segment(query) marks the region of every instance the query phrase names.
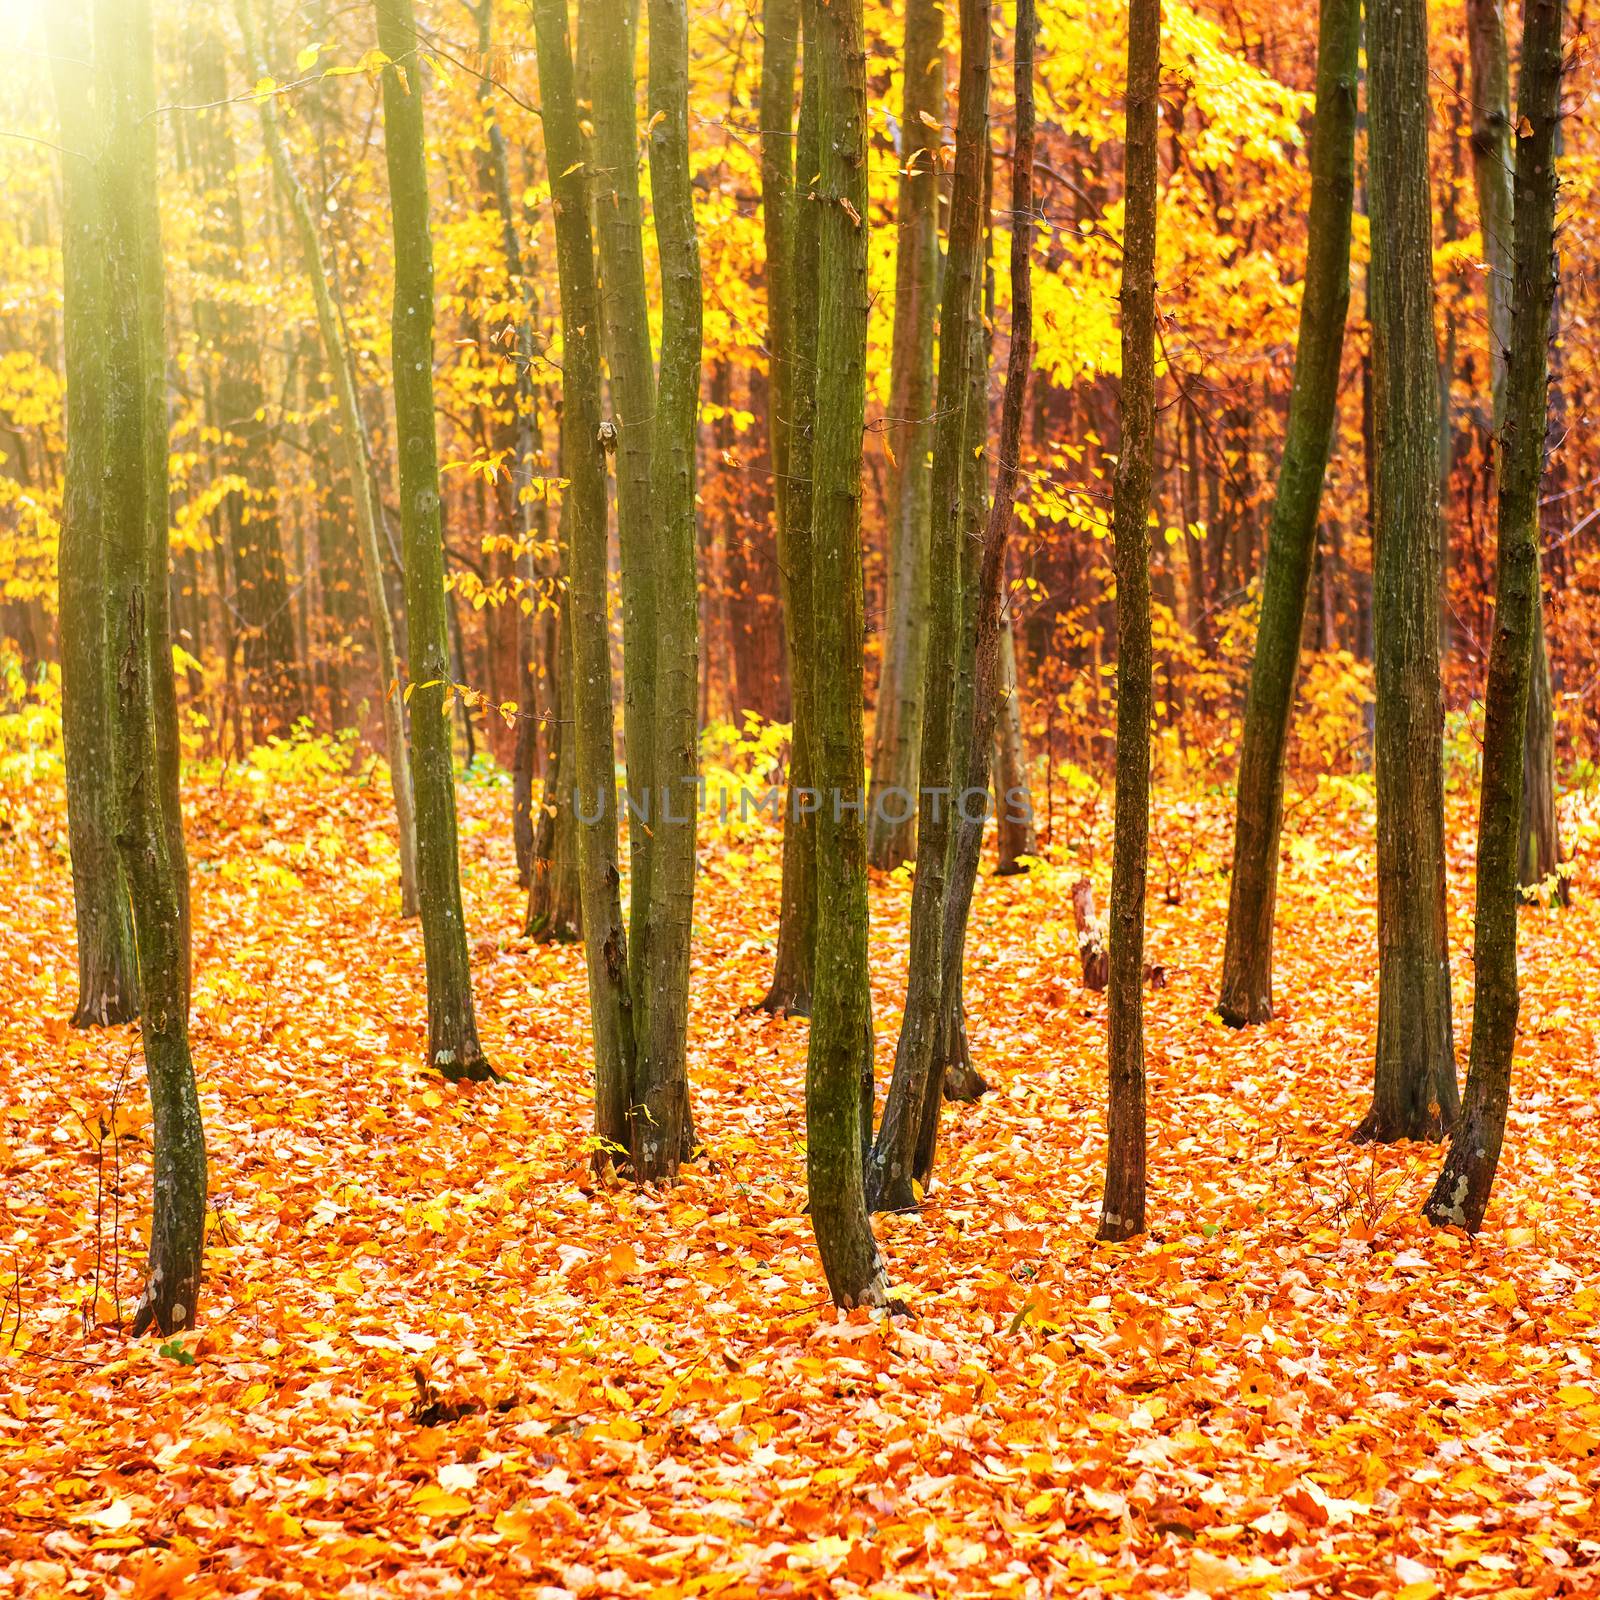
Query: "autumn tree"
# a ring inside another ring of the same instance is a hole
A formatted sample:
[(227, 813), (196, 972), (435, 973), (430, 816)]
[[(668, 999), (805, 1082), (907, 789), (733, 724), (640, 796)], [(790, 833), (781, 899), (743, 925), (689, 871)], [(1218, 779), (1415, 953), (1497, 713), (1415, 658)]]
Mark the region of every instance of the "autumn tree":
[(959, 13), (961, 61), (955, 160), (940, 325), (939, 371), (932, 469), (932, 524), (929, 567), (930, 614), (927, 632), (919, 785), (927, 803), (919, 806), (906, 1003), (889, 1092), (868, 1169), (868, 1200), (874, 1210), (905, 1210), (917, 1206), (917, 1149), (929, 1100), (936, 1114), (939, 1089), (935, 1080), (943, 1007), (943, 929), (948, 886), (956, 716), (953, 693), (959, 657), (964, 593), (961, 536), (966, 506), (968, 448), (982, 445), (969, 434), (969, 407), (980, 305), (980, 274), (984, 227), (984, 175), (988, 146), (990, 11), (988, 0), (964, 0)]
[(200, 267), (194, 317), (202, 351), (201, 371), (207, 419), (216, 437), (216, 470), (226, 488), (219, 514), (228, 544), (249, 714), (257, 737), (285, 734), (307, 706), (280, 528), (280, 498), (271, 456), (272, 431), (262, 370), (263, 343), (251, 307), (238, 296), (237, 280), (246, 257), (244, 211), (237, 177), (239, 165), (231, 124), (230, 86), (221, 12), (194, 4), (187, 9), (185, 39), (191, 103), (187, 133), (201, 199)]
[(138, 968), (126, 878), (117, 847), (112, 783), (114, 684), (110, 651), (113, 619), (107, 610), (105, 504), (105, 342), (108, 316), (99, 176), (106, 122), (97, 101), (87, 0), (74, 0), (49, 12), (51, 55), (62, 144), (63, 363), (67, 390), (67, 444), (59, 557), (63, 742), (78, 965), (78, 997), (72, 1024), (83, 1027), (129, 1022), (139, 1014)]
[(863, 708), (864, 620), (861, 563), (861, 503), (867, 331), (867, 98), (861, 0), (804, 0), (805, 70), (815, 111), (817, 162), (808, 200), (817, 234), (817, 325), (812, 476), (812, 594), (814, 641), (815, 780), (822, 799), (816, 818), (817, 929), (815, 987), (806, 1076), (808, 1205), (830, 1291), (839, 1306), (884, 1303), (885, 1277), (865, 1204), (863, 1156), (872, 1116), (872, 1024), (869, 976)]
[[(1488, 299), (1493, 432), (1497, 439), (1503, 430), (1513, 327), (1513, 168), (1509, 69), (1504, 11), (1500, 0), (1467, 0), (1467, 35), (1472, 91), (1471, 149)], [(1555, 806), (1553, 699), (1542, 600), (1536, 611), (1524, 751), (1523, 804), (1519, 871), (1525, 888), (1538, 885), (1559, 871), (1559, 842)]]
[(1145, 1231), (1146, 1093), (1143, 1029), (1143, 959), (1148, 842), (1152, 663), (1148, 519), (1155, 438), (1155, 262), (1157, 221), (1161, 0), (1130, 0), (1126, 102), (1126, 193), (1121, 282), (1121, 439), (1114, 480), (1113, 527), (1117, 633), (1117, 706), (1113, 859), (1109, 922), (1108, 1041), (1108, 1142), (1099, 1239), (1122, 1241)]
[(1541, 597), (1539, 569), (1539, 496), (1547, 449), (1549, 333), (1555, 286), (1556, 147), (1562, 66), (1563, 0), (1526, 0), (1522, 46), (1514, 201), (1514, 286), (1510, 346), (1499, 432), (1498, 546), (1494, 629), (1485, 702), (1474, 942), (1475, 983), (1471, 1052), (1465, 1094), (1445, 1161), (1425, 1208), (1432, 1221), (1477, 1231), (1482, 1225), (1504, 1139), (1519, 1010), (1517, 932), (1525, 727)]
[(930, 591), (929, 564), (931, 493), (929, 452), (934, 394), (934, 339), (939, 267), (938, 214), (944, 83), (943, 13), (936, 0), (908, 0), (905, 11), (896, 238), (896, 268), (889, 440), (893, 451), (887, 536), (888, 574), (887, 633), (876, 695), (868, 831), (869, 861), (878, 868), (891, 869), (913, 858)]
[(627, 938), (621, 906), (614, 753), (615, 727), (607, 607), (606, 471), (600, 397), (600, 302), (586, 168), (565, 0), (536, 0), (533, 10), (547, 167), (551, 174), (562, 327), (562, 468), (568, 482), (564, 512), (567, 533), (568, 593), (563, 668), (573, 686), (571, 724), (580, 893), (596, 1074), (594, 1138), (597, 1165), (630, 1151), (635, 1022), (628, 977)]
[(110, 654), (115, 687), (112, 752), (115, 834), (127, 873), (141, 981), (141, 1028), (153, 1120), (154, 1181), (148, 1277), (132, 1320), (135, 1335), (153, 1327), (163, 1334), (193, 1325), (199, 1296), (206, 1216), (207, 1156), (189, 1041), (190, 952), (186, 854), (176, 796), (175, 735), (166, 708), (175, 707), (168, 607), (167, 439), (162, 259), (158, 208), (153, 34), (148, 0), (94, 0), (95, 110), (106, 131), (98, 162), (105, 322), (88, 333), (102, 351), (105, 441), (103, 515)]
[(1378, 1041), (1372, 1106), (1354, 1133), (1358, 1140), (1440, 1139), (1459, 1110), (1453, 1049), (1445, 883), (1442, 690), (1438, 646), (1441, 539), (1438, 462), (1439, 413), (1428, 157), (1428, 40), (1426, 0), (1399, 0), (1368, 10), (1372, 303), (1375, 429), (1373, 618), (1375, 631), (1377, 844), (1379, 968)]
[[(370, 466), (356, 368), (345, 334), (313, 209), (282, 133), (273, 96), (265, 95), (259, 101), (260, 125), (277, 185), (289, 209), (312, 294), (320, 340), (333, 379), (340, 426), (340, 439), (354, 512), (358, 549), (369, 621), (377, 651), (386, 753), (398, 830), (401, 912), (407, 918), (418, 914), (416, 817), (393, 620), (383, 576), (383, 560), (379, 542), (380, 497)], [(250, 0), (235, 0), (247, 64), (257, 83), (269, 75), (258, 50)]]
[(1272, 1016), (1272, 945), (1288, 735), (1325, 475), (1335, 424), (1349, 287), (1360, 0), (1321, 0), (1316, 109), (1310, 144), (1311, 191), (1305, 279), (1287, 433), (1268, 540), (1266, 572), (1241, 744), (1229, 908), (1219, 1012), (1231, 1026), (1262, 1022)]
[(448, 1078), (480, 1080), (495, 1076), (478, 1040), (460, 884), (450, 708), (454, 699), (446, 602), (433, 386), (433, 263), (422, 103), (424, 66), (411, 0), (375, 0), (378, 40), (387, 60), (382, 72), (386, 159), (389, 177), (394, 259), (392, 342), (402, 535), (405, 555), (412, 769), (417, 824), (418, 894), (427, 972), (429, 1034), (428, 1063)]
[[(793, 128), (793, 104), (800, 12), (797, 0), (766, 0), (761, 97), (761, 168), (763, 227), (767, 251), (766, 297), (772, 374), (774, 504), (785, 636), (793, 708), (783, 846), (780, 908), (773, 976), (761, 1008), (780, 1015), (809, 1015), (813, 993), (817, 908), (813, 693), (814, 644), (811, 569), (813, 487), (811, 473), (817, 319), (817, 230), (809, 183), (817, 168), (817, 119), (815, 74), (804, 77), (798, 129)], [(804, 174), (805, 198), (797, 205), (796, 168)]]

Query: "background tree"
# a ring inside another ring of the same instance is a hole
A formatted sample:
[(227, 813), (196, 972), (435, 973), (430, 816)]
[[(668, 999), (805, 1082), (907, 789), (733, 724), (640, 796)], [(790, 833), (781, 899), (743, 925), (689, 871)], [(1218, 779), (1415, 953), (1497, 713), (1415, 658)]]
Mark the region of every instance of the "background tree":
[(896, 269), (889, 438), (893, 454), (887, 512), (887, 634), (876, 693), (868, 832), (869, 863), (886, 871), (912, 859), (915, 848), (917, 795), (929, 606), (930, 474), (929, 447), (933, 434), (935, 312), (938, 304), (940, 159), (945, 90), (942, 7), (931, 0), (907, 0), (905, 18), (896, 235)]
[[(812, 607), (812, 463), (816, 389), (818, 226), (811, 179), (818, 169), (816, 78), (809, 70), (804, 75), (798, 129), (792, 142), (789, 133), (798, 13), (791, 0), (769, 4), (763, 62), (762, 167), (764, 227), (775, 250), (768, 260), (767, 305), (777, 373), (774, 395), (774, 468), (780, 487), (776, 498), (785, 637), (793, 706), (783, 848), (780, 909), (773, 977), (761, 1009), (778, 1014), (810, 1014), (813, 988), (817, 921), (816, 822), (810, 792), (815, 786), (814, 666), (815, 648)], [(797, 204), (795, 170), (804, 174), (805, 195)]]
[[(336, 392), (345, 465), (353, 504), (359, 554), (370, 625), (377, 649), (386, 754), (399, 835), (401, 915), (408, 918), (418, 914), (416, 822), (404, 698), (401, 691), (393, 622), (383, 576), (379, 538), (380, 502), (365, 448), (366, 428), (361, 411), (357, 374), (334, 299), (314, 214), (280, 129), (273, 96), (263, 96), (259, 105), (261, 127), (277, 183), (290, 211), (313, 296), (319, 334)], [(269, 75), (258, 51), (249, 0), (236, 0), (247, 64), (258, 80)]]
[(960, 86), (948, 253), (945, 261), (932, 476), (932, 525), (929, 567), (930, 611), (926, 641), (917, 838), (906, 1003), (889, 1092), (868, 1169), (868, 1200), (874, 1210), (905, 1210), (917, 1206), (917, 1153), (925, 1116), (936, 1115), (943, 990), (944, 913), (948, 890), (956, 710), (954, 691), (963, 622), (963, 534), (972, 484), (965, 470), (971, 450), (979, 447), (968, 428), (980, 311), (980, 269), (985, 220), (984, 175), (988, 146), (990, 15), (988, 0), (964, 0), (959, 13), (961, 51)]
[(1126, 105), (1126, 190), (1121, 299), (1122, 386), (1120, 399), (1121, 437), (1114, 483), (1113, 524), (1117, 622), (1117, 709), (1115, 823), (1109, 925), (1107, 1162), (1098, 1238), (1121, 1241), (1145, 1231), (1146, 1096), (1142, 992), (1149, 815), (1150, 729), (1152, 686), (1148, 518), (1155, 438), (1155, 296), (1161, 0), (1130, 0)]
[(109, 308), (106, 293), (98, 166), (104, 155), (105, 116), (96, 102), (92, 36), (86, 0), (72, 0), (49, 11), (52, 68), (61, 136), (64, 369), (69, 407), (59, 563), (62, 636), (62, 723), (78, 969), (78, 999), (71, 1021), (79, 1027), (129, 1022), (139, 1014), (138, 969), (126, 879), (117, 848), (112, 784), (113, 700), (103, 503), (106, 450), (104, 358)]
[(1504, 1139), (1519, 1010), (1517, 940), (1524, 737), (1541, 597), (1539, 569), (1539, 497), (1546, 456), (1550, 321), (1555, 289), (1556, 138), (1560, 112), (1562, 0), (1526, 0), (1516, 153), (1513, 311), (1508, 369), (1499, 432), (1499, 539), (1494, 633), (1486, 694), (1474, 942), (1475, 985), (1471, 1053), (1465, 1094), (1444, 1164), (1425, 1208), (1430, 1220), (1476, 1231), (1482, 1226)]
[(1284, 766), (1327, 461), (1333, 440), (1349, 289), (1360, 0), (1322, 0), (1318, 43), (1317, 100), (1310, 149), (1312, 179), (1305, 280), (1288, 429), (1273, 509), (1259, 621), (1241, 744), (1229, 910), (1219, 1011), (1231, 1026), (1267, 1021), (1272, 1016), (1272, 943), (1283, 805)]
[(190, 947), (182, 824), (161, 770), (161, 679), (174, 700), (172, 653), (165, 624), (168, 575), (164, 336), (156, 155), (154, 49), (148, 0), (94, 0), (96, 107), (107, 137), (99, 162), (106, 321), (102, 348), (105, 404), (104, 516), (111, 658), (115, 681), (112, 754), (116, 832), (130, 888), (142, 994), (141, 1029), (153, 1116), (154, 1191), (148, 1277), (132, 1319), (135, 1336), (152, 1327), (163, 1334), (193, 1325), (200, 1290), (207, 1192), (206, 1148), (189, 1042)]
[(1427, 17), (1425, 0), (1400, 0), (1368, 10), (1368, 31), (1375, 455), (1373, 616), (1375, 632), (1379, 1017), (1373, 1105), (1354, 1133), (1357, 1140), (1439, 1139), (1455, 1120), (1459, 1104), (1454, 1061), (1445, 894), (1443, 712), (1438, 646), (1441, 544), (1438, 463), (1439, 416), (1428, 155)]
[(482, 1080), (495, 1075), (478, 1041), (460, 886), (450, 707), (455, 697), (450, 661), (433, 392), (433, 266), (422, 106), (424, 67), (411, 0), (376, 0), (379, 45), (389, 60), (382, 73), (386, 157), (390, 183), (395, 269), (392, 327), (394, 393), (408, 622), (412, 768), (417, 826), (419, 903), (428, 979), (429, 1063), (448, 1078)]
[(813, 539), (813, 624), (815, 631), (815, 779), (823, 801), (817, 813), (817, 932), (815, 990), (806, 1079), (808, 1203), (830, 1291), (839, 1306), (884, 1303), (885, 1277), (867, 1213), (863, 1181), (864, 1132), (871, 1124), (872, 1026), (868, 952), (863, 706), (864, 636), (860, 532), (867, 319), (867, 199), (866, 80), (861, 0), (805, 0), (805, 72), (813, 82), (818, 160), (809, 203), (815, 211), (818, 240)]
[(598, 285), (566, 0), (537, 0), (533, 9), (547, 166), (552, 178), (563, 341), (562, 464), (568, 483), (564, 512), (568, 533), (567, 677), (572, 684), (575, 803), (583, 929), (596, 1067), (595, 1132), (597, 1165), (629, 1152), (635, 1041), (618, 865), (612, 684), (606, 612), (606, 466), (601, 434)]

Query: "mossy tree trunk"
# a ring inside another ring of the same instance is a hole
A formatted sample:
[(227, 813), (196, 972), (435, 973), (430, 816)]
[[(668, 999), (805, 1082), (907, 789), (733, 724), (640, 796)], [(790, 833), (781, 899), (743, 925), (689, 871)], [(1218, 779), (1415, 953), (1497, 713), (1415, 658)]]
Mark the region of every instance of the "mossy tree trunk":
[(689, 166), (688, 21), (684, 0), (649, 0), (649, 139), (653, 206), (662, 280), (661, 350), (653, 433), (654, 580), (656, 613), (652, 765), (657, 790), (654, 855), (649, 885), (650, 960), (644, 976), (633, 1165), (641, 1181), (672, 1179), (692, 1145), (686, 1055), (698, 799), (698, 641), (697, 530), (695, 486), (702, 334), (701, 278)]
[[(789, 139), (789, 109), (792, 102), (797, 10), (792, 0), (778, 0), (767, 7), (763, 71), (762, 159), (764, 219), (768, 234), (768, 306), (773, 350), (783, 352), (776, 366), (785, 390), (774, 394), (774, 412), (787, 422), (775, 428), (775, 471), (782, 489), (778, 528), (785, 635), (791, 678), (792, 724), (784, 830), (780, 912), (773, 978), (761, 1008), (779, 1015), (809, 1015), (813, 991), (817, 912), (813, 699), (815, 644), (812, 622), (812, 460), (816, 391), (818, 213), (811, 182), (818, 169), (816, 75), (804, 75), (797, 137)], [(796, 196), (795, 172), (803, 174), (804, 196)]]
[(917, 1156), (930, 1097), (936, 1114), (938, 1051), (942, 1018), (944, 914), (949, 882), (956, 680), (963, 618), (962, 541), (964, 506), (972, 480), (965, 470), (973, 441), (968, 427), (972, 368), (976, 358), (988, 122), (990, 7), (988, 0), (963, 0), (960, 11), (961, 68), (950, 226), (940, 321), (940, 348), (932, 474), (932, 522), (929, 569), (931, 602), (927, 637), (916, 850), (906, 1004), (888, 1096), (868, 1168), (868, 1198), (873, 1210), (913, 1210), (918, 1202)]
[(933, 436), (934, 340), (939, 271), (938, 242), (939, 160), (945, 97), (942, 8), (932, 0), (908, 0), (905, 11), (901, 136), (889, 439), (895, 460), (889, 495), (887, 636), (877, 688), (868, 829), (869, 863), (886, 871), (912, 859), (915, 849), (916, 809), (929, 603), (930, 479), (929, 448)]
[(628, 793), (633, 811), (628, 830), (630, 873), (628, 929), (629, 972), (641, 1045), (652, 932), (649, 916), (659, 790), (655, 769), (656, 631), (655, 509), (653, 502), (653, 435), (656, 399), (644, 259), (635, 60), (637, 0), (590, 0), (585, 21), (592, 50), (594, 151), (592, 184), (603, 321), (611, 403), (607, 421), (614, 430), (617, 520), (622, 592), (624, 682), (623, 729)]
[(482, 1080), (495, 1075), (479, 1044), (460, 884), (451, 723), (450, 649), (433, 390), (433, 269), (423, 117), (424, 67), (411, 0), (376, 0), (378, 43), (390, 60), (381, 73), (395, 264), (392, 349), (407, 609), (412, 772), (417, 827), (419, 904), (427, 972), (430, 1064), (448, 1078)]
[[(418, 914), (416, 823), (404, 701), (401, 693), (394, 625), (385, 584), (379, 537), (378, 494), (367, 455), (356, 368), (343, 332), (343, 322), (336, 305), (314, 213), (279, 126), (274, 97), (265, 96), (259, 106), (262, 131), (277, 183), (289, 208), (311, 288), (321, 342), (334, 380), (345, 466), (353, 502), (363, 585), (380, 671), (386, 755), (398, 828), (401, 912), (407, 919)], [(236, 0), (248, 71), (258, 80), (270, 74), (258, 50), (249, 0)]]
[(1361, 0), (1322, 0), (1319, 32), (1316, 111), (1310, 147), (1311, 186), (1306, 271), (1287, 434), (1270, 528), (1261, 609), (1243, 729), (1237, 790), (1234, 850), (1219, 1013), (1233, 1027), (1265, 1021), (1272, 1016), (1272, 944), (1283, 806), (1284, 764), (1325, 473), (1335, 426), (1342, 352), (1350, 290), (1349, 271)]
[(1002, 612), (998, 645), (999, 699), (996, 744), (996, 806), (998, 813), (998, 877), (1028, 872), (1028, 860), (1037, 856), (1038, 846), (1022, 722), (1013, 628), (1009, 617)]
[[(1471, 82), (1473, 170), (1488, 291), (1493, 425), (1497, 439), (1503, 430), (1506, 413), (1508, 367), (1513, 333), (1513, 273), (1514, 203), (1510, 79), (1504, 10), (1501, 0), (1467, 0), (1467, 27)], [(1520, 880), (1526, 888), (1542, 883), (1559, 869), (1559, 842), (1555, 806), (1553, 701), (1541, 597), (1537, 612), (1524, 745), (1523, 810), (1519, 865)]]
[(105, 583), (111, 620), (109, 643), (115, 686), (112, 753), (115, 830), (129, 883), (142, 993), (141, 1033), (149, 1081), (153, 1124), (154, 1188), (148, 1277), (132, 1318), (135, 1336), (152, 1327), (163, 1334), (194, 1325), (200, 1287), (207, 1192), (207, 1158), (188, 1032), (190, 965), (186, 855), (173, 775), (163, 772), (163, 700), (175, 708), (172, 654), (164, 619), (168, 577), (164, 339), (157, 179), (153, 34), (148, 0), (94, 0), (97, 112), (107, 138), (98, 164), (103, 222), (100, 238), (106, 313), (103, 338)]
[(1099, 1239), (1122, 1241), (1145, 1231), (1146, 1089), (1142, 1023), (1142, 977), (1148, 844), (1152, 661), (1148, 519), (1155, 438), (1155, 285), (1161, 0), (1130, 0), (1126, 113), (1126, 202), (1121, 290), (1121, 436), (1113, 489), (1113, 527), (1117, 630), (1117, 702), (1113, 862), (1109, 913), (1108, 1008), (1108, 1142)]
[(595, 1163), (601, 1166), (629, 1153), (635, 1042), (625, 927), (621, 908), (614, 746), (615, 730), (607, 607), (607, 495), (600, 397), (600, 301), (590, 220), (589, 190), (565, 0), (535, 0), (533, 8), (547, 167), (551, 175), (563, 337), (562, 464), (568, 483), (564, 512), (568, 527), (569, 674), (572, 684), (573, 771), (581, 906), (596, 1066)]
[(1519, 903), (1519, 838), (1522, 803), (1524, 730), (1539, 608), (1539, 495), (1546, 454), (1549, 325), (1555, 289), (1556, 142), (1562, 66), (1563, 0), (1526, 0), (1516, 150), (1513, 317), (1500, 444), (1496, 607), (1486, 696), (1474, 939), (1475, 988), (1471, 1053), (1465, 1095), (1444, 1165), (1424, 1210), (1432, 1221), (1478, 1231), (1484, 1219), (1504, 1139), (1519, 1007), (1516, 939)]
[(818, 234), (813, 540), (813, 602), (815, 637), (815, 780), (824, 799), (817, 813), (817, 936), (814, 1003), (805, 1080), (809, 1209), (830, 1291), (838, 1306), (885, 1303), (885, 1273), (864, 1202), (863, 1117), (870, 1126), (873, 1041), (869, 976), (863, 708), (864, 618), (861, 564), (861, 508), (868, 302), (867, 265), (867, 101), (862, 0), (805, 0), (805, 72), (814, 82), (818, 158), (813, 196)]
[(78, 963), (78, 998), (71, 1022), (80, 1027), (128, 1023), (139, 1014), (138, 968), (127, 882), (115, 839), (113, 771), (113, 681), (110, 668), (103, 499), (106, 448), (104, 356), (108, 313), (98, 174), (105, 130), (103, 109), (96, 105), (88, 0), (66, 0), (49, 11), (51, 57), (62, 142), (64, 317), (64, 366), (67, 394), (67, 447), (59, 557), (63, 740)]
[(1355, 1132), (1357, 1140), (1440, 1139), (1455, 1120), (1459, 1102), (1454, 1063), (1446, 908), (1443, 796), (1443, 702), (1438, 650), (1441, 532), (1437, 443), (1440, 415), (1435, 341), (1428, 141), (1429, 91), (1427, 0), (1391, 0), (1368, 9), (1368, 30), (1375, 462), (1373, 613), (1375, 636), (1379, 988), (1378, 1035), (1373, 1104)]

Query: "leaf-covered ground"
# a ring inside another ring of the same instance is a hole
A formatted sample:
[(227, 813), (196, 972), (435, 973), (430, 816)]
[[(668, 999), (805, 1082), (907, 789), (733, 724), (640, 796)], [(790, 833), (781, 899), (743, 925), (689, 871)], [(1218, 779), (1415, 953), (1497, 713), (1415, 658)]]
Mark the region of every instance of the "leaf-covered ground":
[[(177, 1343), (128, 1342), (113, 1327), (136, 1293), (148, 1187), (147, 1104), (134, 1035), (74, 1033), (70, 891), (59, 802), (38, 792), (11, 803), (0, 839), (0, 1158), (5, 1174), (0, 1377), (0, 1569), (12, 1592), (142, 1595), (777, 1595), (1592, 1594), (1600, 1589), (1600, 1240), (1595, 971), (1600, 922), (1582, 861), (1572, 910), (1528, 913), (1516, 1107), (1488, 1230), (1473, 1242), (1416, 1221), (1436, 1152), (1353, 1150), (1343, 1136), (1363, 1108), (1376, 1011), (1370, 802), (1359, 788), (1326, 783), (1291, 812), (1273, 1025), (1235, 1036), (1209, 1018), (1225, 902), (1226, 815), (1221, 797), (1157, 799), (1150, 938), (1172, 981), (1148, 996), (1152, 1234), (1128, 1247), (1093, 1243), (1101, 1159), (1103, 1000), (1079, 988), (1068, 887), (1087, 866), (1105, 898), (1107, 795), (1055, 795), (1058, 866), (981, 886), (968, 969), (974, 1045), (994, 1089), (978, 1106), (945, 1111), (939, 1180), (921, 1216), (880, 1221), (891, 1277), (915, 1316), (836, 1315), (827, 1305), (803, 1207), (803, 1023), (748, 1014), (768, 975), (777, 863), (769, 840), (708, 839), (699, 891), (691, 1054), (695, 1113), (707, 1156), (669, 1195), (598, 1186), (587, 1170), (586, 994), (579, 953), (522, 942), (501, 790), (465, 789), (463, 850), (483, 1034), (505, 1082), (457, 1089), (424, 1076), (420, 937), (395, 921), (382, 781), (269, 784), (215, 773), (187, 792), (196, 926), (195, 1048), (211, 1147), (215, 1217), (201, 1327)], [(878, 1069), (886, 1080), (904, 971), (907, 884), (874, 885)], [(1458, 1050), (1464, 1062), (1470, 1004), (1470, 806), (1452, 798)]]

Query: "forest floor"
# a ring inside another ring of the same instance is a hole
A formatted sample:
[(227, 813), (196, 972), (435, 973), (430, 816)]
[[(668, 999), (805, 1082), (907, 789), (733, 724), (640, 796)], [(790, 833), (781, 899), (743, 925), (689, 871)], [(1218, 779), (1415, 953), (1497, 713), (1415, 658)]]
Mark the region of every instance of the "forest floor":
[[(6, 1214), (0, 1246), (0, 1592), (92, 1594), (676, 1596), (1046, 1594), (1558, 1595), (1600, 1593), (1600, 1071), (1600, 899), (1583, 858), (1569, 912), (1528, 911), (1515, 1108), (1488, 1228), (1475, 1242), (1418, 1222), (1436, 1150), (1352, 1148), (1344, 1136), (1364, 1108), (1376, 1012), (1371, 792), (1336, 779), (1295, 800), (1282, 887), (1276, 1022), (1236, 1035), (1210, 1017), (1225, 909), (1228, 820), (1222, 789), (1157, 795), (1150, 942), (1171, 983), (1146, 999), (1151, 1106), (1150, 1235), (1128, 1246), (1093, 1243), (1103, 1152), (1103, 999), (1080, 989), (1068, 889), (1090, 867), (1104, 905), (1110, 794), (1081, 788), (1055, 800), (1056, 866), (980, 885), (968, 971), (973, 1044), (993, 1092), (944, 1116), (939, 1175), (920, 1216), (879, 1219), (891, 1279), (914, 1316), (838, 1315), (827, 1305), (804, 1205), (803, 1022), (749, 1014), (768, 977), (778, 863), (770, 838), (707, 837), (698, 897), (690, 1072), (704, 1159), (667, 1195), (597, 1185), (585, 1163), (590, 1095), (582, 956), (522, 941), (504, 789), (463, 787), (463, 857), (483, 1038), (505, 1081), (455, 1088), (423, 1075), (424, 1001), (419, 931), (397, 923), (382, 780), (267, 778), (236, 769), (189, 784), (195, 935), (194, 1047), (209, 1138), (215, 1215), (200, 1328), (179, 1340), (131, 1342), (114, 1330), (136, 1296), (148, 1197), (148, 1106), (133, 1033), (72, 1031), (73, 947), (63, 816), (54, 790), (6, 795), (0, 825), (0, 1149)], [(880, 1083), (887, 1081), (904, 974), (909, 885), (875, 883), (873, 956)], [(1458, 1052), (1464, 1065), (1470, 1008), (1471, 803), (1451, 795)]]

